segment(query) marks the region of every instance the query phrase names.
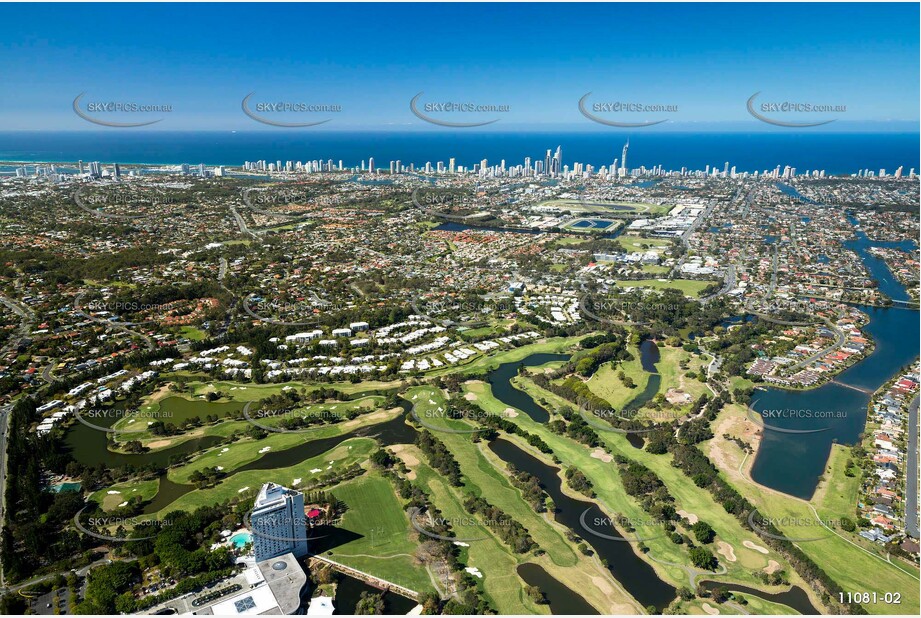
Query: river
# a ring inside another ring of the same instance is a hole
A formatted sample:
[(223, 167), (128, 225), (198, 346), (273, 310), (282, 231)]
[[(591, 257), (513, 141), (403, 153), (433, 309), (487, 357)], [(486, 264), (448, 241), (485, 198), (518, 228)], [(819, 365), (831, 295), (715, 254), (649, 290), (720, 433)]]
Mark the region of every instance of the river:
[(621, 537), (614, 526), (599, 524), (598, 532), (605, 536), (599, 536), (589, 533), (583, 526), (583, 522), (608, 522), (610, 518), (594, 502), (573, 498), (562, 492), (562, 480), (558, 475), (559, 469), (543, 462), (501, 437), (489, 443), (489, 448), (504, 461), (537, 477), (546, 492), (554, 502), (556, 507), (554, 518), (584, 540), (603, 559), (607, 561), (609, 570), (631, 596), (637, 600), (643, 607), (654, 606), (660, 611), (675, 598), (675, 588), (659, 578), (651, 565), (643, 560), (635, 551), (631, 542), (624, 540), (615, 540), (607, 537)]

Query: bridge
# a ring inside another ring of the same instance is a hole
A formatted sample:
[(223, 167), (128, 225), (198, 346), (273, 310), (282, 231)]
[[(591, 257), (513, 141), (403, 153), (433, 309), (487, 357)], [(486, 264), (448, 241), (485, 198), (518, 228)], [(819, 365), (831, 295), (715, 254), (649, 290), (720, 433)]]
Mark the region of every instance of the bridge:
[(314, 566), (315, 562), (326, 564), (335, 570), (355, 578), (383, 591), (391, 591), (406, 597), (410, 598), (415, 601), (419, 601), (420, 593), (386, 580), (377, 577), (319, 555), (311, 554), (309, 560), (310, 566)]
[(874, 391), (861, 387), (849, 384), (844, 383), (834, 379), (830, 382), (849, 389), (850, 389), (870, 395), (872, 395)]

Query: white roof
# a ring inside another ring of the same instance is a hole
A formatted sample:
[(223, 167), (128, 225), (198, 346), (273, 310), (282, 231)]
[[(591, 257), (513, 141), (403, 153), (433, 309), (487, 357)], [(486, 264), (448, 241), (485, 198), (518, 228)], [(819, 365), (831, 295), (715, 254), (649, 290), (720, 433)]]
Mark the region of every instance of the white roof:
[(212, 613), (216, 616), (250, 615), (263, 614), (279, 606), (276, 599), (268, 585), (263, 585), (253, 589), (248, 589), (211, 606)]
[(332, 597), (324, 596), (319, 596), (311, 599), (311, 600), (306, 613), (308, 615), (332, 615), (334, 610), (333, 601)]

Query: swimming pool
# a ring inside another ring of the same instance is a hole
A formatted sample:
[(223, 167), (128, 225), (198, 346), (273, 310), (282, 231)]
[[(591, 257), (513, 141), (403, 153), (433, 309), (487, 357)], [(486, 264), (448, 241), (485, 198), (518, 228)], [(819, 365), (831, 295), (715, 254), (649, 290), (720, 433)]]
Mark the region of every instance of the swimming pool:
[(230, 537), (230, 541), (235, 548), (241, 548), (248, 543), (252, 542), (252, 534), (248, 531), (242, 531), (236, 533)]

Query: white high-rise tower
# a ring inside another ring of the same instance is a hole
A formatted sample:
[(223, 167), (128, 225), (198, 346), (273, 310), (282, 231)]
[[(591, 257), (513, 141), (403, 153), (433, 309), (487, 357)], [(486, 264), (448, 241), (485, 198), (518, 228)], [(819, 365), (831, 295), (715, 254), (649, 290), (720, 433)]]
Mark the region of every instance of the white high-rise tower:
[(251, 524), (255, 557), (257, 562), (277, 557), (290, 552), (299, 558), (308, 553), (306, 521), (304, 506), (304, 498), (302, 493), (273, 483), (265, 483), (256, 498), (251, 518)]

